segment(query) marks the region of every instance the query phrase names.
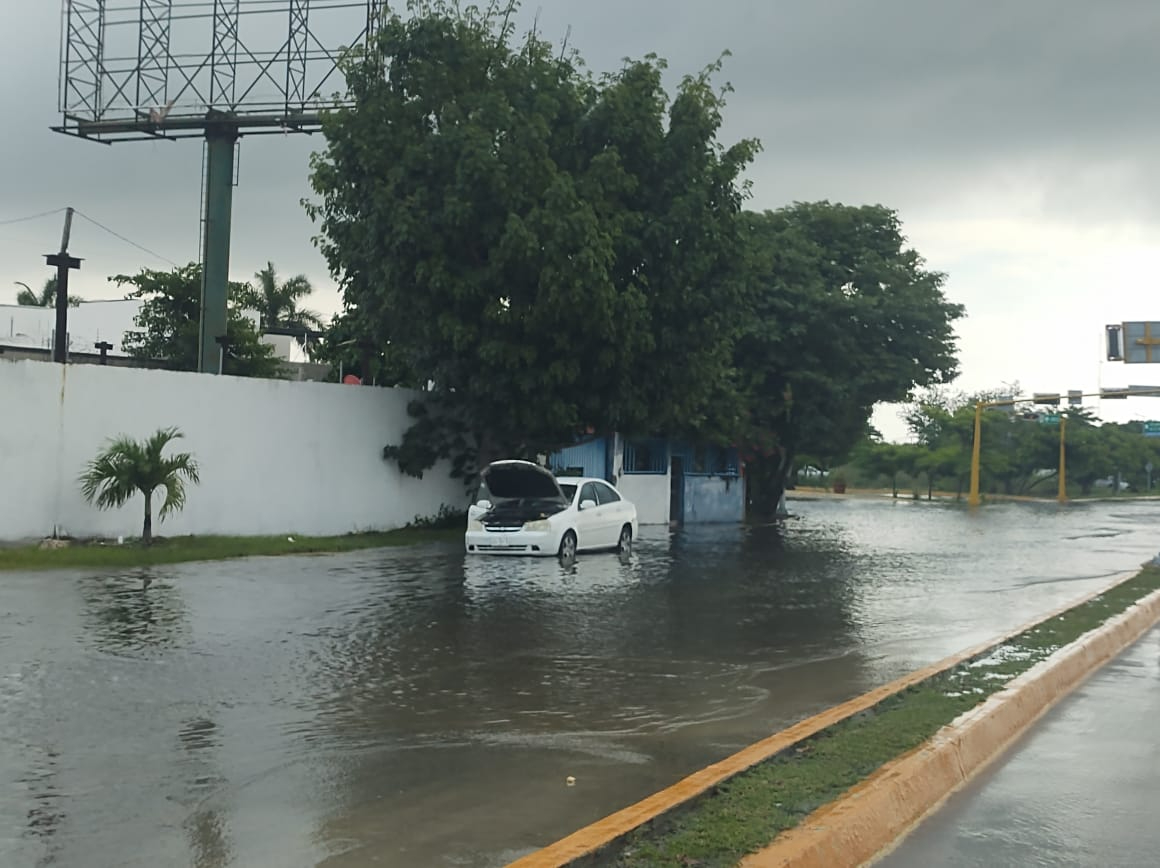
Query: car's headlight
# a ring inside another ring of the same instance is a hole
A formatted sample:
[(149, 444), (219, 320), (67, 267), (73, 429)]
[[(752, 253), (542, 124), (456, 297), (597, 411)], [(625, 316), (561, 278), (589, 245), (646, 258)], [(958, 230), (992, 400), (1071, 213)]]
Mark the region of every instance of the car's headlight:
[(479, 532), (483, 530), (483, 526), (481, 521), (477, 520), (469, 520), (467, 524), (467, 531), (472, 532)]
[(547, 520), (538, 520), (536, 521), (528, 522), (524, 524), (524, 530), (531, 532), (548, 532), (551, 528), (550, 522)]

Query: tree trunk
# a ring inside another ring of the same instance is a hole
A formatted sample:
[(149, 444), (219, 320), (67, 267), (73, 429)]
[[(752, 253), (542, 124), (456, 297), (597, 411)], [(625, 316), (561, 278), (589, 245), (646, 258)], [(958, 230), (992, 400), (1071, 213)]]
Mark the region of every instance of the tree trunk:
[(152, 492), (146, 492), (144, 496), (145, 509), (144, 516), (142, 539), (145, 546), (150, 546), (152, 543), (152, 529), (151, 506)]

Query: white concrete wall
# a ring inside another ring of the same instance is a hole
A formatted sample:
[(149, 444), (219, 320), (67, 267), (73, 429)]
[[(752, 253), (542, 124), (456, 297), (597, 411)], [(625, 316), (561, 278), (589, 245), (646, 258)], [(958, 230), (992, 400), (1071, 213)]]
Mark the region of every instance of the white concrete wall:
[(634, 503), (637, 509), (639, 523), (645, 525), (664, 525), (669, 523), (670, 491), (669, 473), (662, 474), (628, 474), (618, 475), (617, 488), (626, 498)]
[(435, 515), (442, 504), (465, 506), (462, 484), (449, 478), (446, 465), (437, 465), (420, 480), (402, 475), (395, 464), (380, 457), (384, 444), (398, 442), (409, 423), (405, 407), (415, 393), (403, 390), (253, 379), (104, 366), (65, 366), (39, 361), (0, 361), (0, 540), (48, 536), (56, 526), (73, 535), (140, 535), (143, 504), (139, 496), (121, 510), (101, 512), (83, 502), (76, 479), (107, 438), (123, 433), (140, 439), (163, 427), (178, 426), (186, 435), (169, 449), (192, 452), (201, 465), (201, 484), (190, 488), (185, 509), (160, 524), (154, 516), (154, 532), (159, 535), (300, 533), (325, 535), (400, 527), (418, 516)]
[(667, 525), (669, 521), (670, 493), (670, 470), (663, 475), (624, 474), (624, 437), (618, 433), (614, 436), (613, 449), (613, 472), (618, 490), (637, 507), (638, 522), (643, 525)]

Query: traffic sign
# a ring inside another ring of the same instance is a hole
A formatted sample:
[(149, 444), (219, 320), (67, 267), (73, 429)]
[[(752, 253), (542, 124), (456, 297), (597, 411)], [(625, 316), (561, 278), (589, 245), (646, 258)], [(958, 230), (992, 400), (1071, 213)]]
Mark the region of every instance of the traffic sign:
[[(1045, 413), (1040, 416), (1040, 424), (1047, 425), (1058, 425), (1060, 421), (1060, 414), (1056, 413)], [(1157, 436), (1160, 436), (1159, 432)]]
[(1143, 425), (1143, 432), (1145, 437), (1160, 437), (1160, 421), (1145, 421)]

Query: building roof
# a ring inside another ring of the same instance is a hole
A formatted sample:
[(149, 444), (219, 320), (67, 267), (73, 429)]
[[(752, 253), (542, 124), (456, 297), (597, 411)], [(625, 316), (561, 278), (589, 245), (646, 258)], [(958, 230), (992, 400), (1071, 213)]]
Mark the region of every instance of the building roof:
[[(142, 303), (139, 299), (105, 300), (85, 301), (68, 310), (69, 348), (71, 352), (97, 353), (96, 343), (107, 342), (113, 345), (110, 355), (127, 356), (121, 345), (125, 332), (136, 329), (134, 321)], [(55, 328), (55, 308), (18, 305), (0, 305), (0, 345), (13, 347), (47, 349), (52, 347)]]

